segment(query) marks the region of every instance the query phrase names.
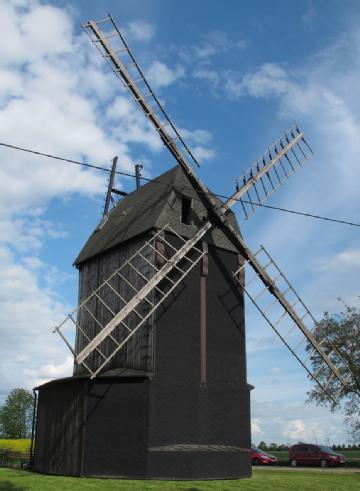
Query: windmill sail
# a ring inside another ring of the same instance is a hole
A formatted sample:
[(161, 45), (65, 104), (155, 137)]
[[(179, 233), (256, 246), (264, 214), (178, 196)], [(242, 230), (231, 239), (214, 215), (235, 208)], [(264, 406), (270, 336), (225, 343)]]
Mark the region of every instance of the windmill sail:
[[(314, 332), (317, 322), (314, 317), (263, 245), (253, 256), (272, 281), (264, 285), (264, 281), (259, 281), (259, 275), (255, 274), (245, 281), (245, 275), (241, 274), (246, 263), (233, 273), (234, 278), (238, 281), (254, 305), (286, 346), (306, 371), (309, 377), (316, 382), (332, 401), (336, 403), (339, 394), (334, 396), (334, 392), (328, 389), (335, 378), (341, 382), (341, 391), (346, 385), (347, 368), (335, 348), (328, 352), (323, 346), (325, 339), (318, 340)], [(312, 359), (316, 353), (320, 355), (323, 361), (315, 371), (312, 370)], [(328, 376), (324, 384), (324, 377), (325, 372)], [(274, 288), (277, 292), (274, 299)], [(280, 296), (282, 301), (278, 302)]]
[[(303, 134), (297, 127), (291, 128), (271, 147), (268, 160), (264, 158), (261, 165), (255, 164), (239, 183), (236, 191), (228, 201), (218, 208), (207, 188), (196, 175), (175, 142), (180, 142), (184, 151), (194, 160), (193, 156), (160, 104), (146, 80), (113, 20), (109, 17), (98, 22), (90, 21), (83, 26), (104, 57), (112, 65), (113, 70), (133, 96), (156, 129), (164, 143), (181, 166), (198, 193), (199, 197), (209, 212), (209, 218), (192, 238), (186, 242), (179, 236), (183, 243), (166, 259), (164, 265), (158, 269), (152, 264), (152, 274), (148, 277), (144, 277), (144, 284), (130, 299), (126, 299), (117, 312), (111, 311), (111, 318), (107, 324), (99, 326), (98, 332), (90, 339), (89, 338), (73, 352), (76, 362), (89, 370), (92, 377), (96, 376), (135, 333), (143, 323), (143, 318), (152, 314), (166, 297), (167, 292), (176, 288), (184, 277), (198, 262), (202, 256), (202, 252), (197, 246), (202, 237), (215, 226), (220, 227), (255, 272), (257, 278), (261, 281), (268, 292), (275, 297), (274, 301), (280, 305), (302, 334), (321, 357), (331, 373), (331, 377), (336, 377), (344, 387), (346, 383), (338, 367), (334, 365), (329, 355), (322, 349), (321, 344), (312, 334), (287, 298), (274, 281), (240, 235), (226, 218), (226, 211), (240, 200), (244, 208), (246, 197), (252, 206), (251, 192), (257, 194), (259, 204), (290, 176), (281, 160), (286, 160), (293, 169), (293, 162), (290, 158), (290, 152), (300, 166), (301, 160), (296, 152), (296, 148), (300, 149), (301, 155), (306, 158), (305, 148), (301, 147), (301, 142), (309, 149)], [(130, 67), (123, 64), (118, 55), (124, 53), (130, 58), (132, 66), (140, 77), (137, 82), (129, 73)], [(87, 366), (87, 359), (97, 352), (102, 360), (94, 371)], [(101, 344), (108, 337), (114, 340), (114, 347), (111, 353), (102, 353)], [(279, 177), (277, 185), (273, 184), (271, 188), (266, 188), (264, 182), (278, 176), (279, 166), (284, 169), (284, 177)], [(100, 22), (111, 22), (111, 33), (107, 37), (99, 28)], [(159, 292), (159, 283), (167, 278), (170, 282), (169, 290)], [(126, 324), (126, 319), (134, 315), (140, 319), (133, 327)], [(109, 38), (116, 39), (120, 42), (120, 47), (116, 50), (109, 45)], [(120, 340), (116, 333), (120, 325), (128, 331)], [(148, 306), (145, 315), (139, 315), (138, 308), (145, 302)], [(156, 290), (160, 295), (156, 303), (148, 296)], [(149, 91), (143, 96), (138, 86), (142, 82)], [(64, 324), (55, 328), (71, 348), (62, 331)], [(180, 262), (190, 260), (190, 265), (185, 269), (181, 268)], [(170, 126), (175, 136), (170, 136), (165, 130), (165, 126)], [(99, 288), (109, 288), (110, 280), (106, 280)], [(169, 279), (175, 270), (178, 274), (178, 280)], [(77, 328), (81, 328), (71, 314), (68, 319), (75, 323)], [(155, 101), (157, 108), (153, 109), (147, 99)], [(160, 113), (166, 121), (161, 122), (155, 113)], [(258, 186), (263, 186), (263, 196), (260, 195)], [(155, 248), (151, 241), (145, 247)], [(87, 300), (77, 308), (85, 308)], [(195, 253), (196, 257), (190, 259), (191, 253)], [(177, 234), (172, 230), (166, 230), (171, 234)], [(131, 268), (131, 260), (125, 266)], [(141, 249), (137, 254), (144, 255)], [(121, 270), (114, 273), (122, 275)], [(101, 297), (97, 290), (96, 296)], [(139, 275), (144, 274), (138, 270)]]
[(243, 198), (238, 198), (235, 193), (233, 200), (239, 199), (246, 219), (247, 219), (256, 211), (257, 207), (265, 202), (273, 192), (277, 190), (284, 182), (302, 166), (303, 162), (309, 158), (307, 154), (313, 153), (310, 147), (305, 140), (304, 135), (298, 128), (297, 124), (294, 124), (258, 158), (254, 164), (237, 180), (237, 189), (240, 190), (246, 186), (246, 194), (242, 193)]
[[(185, 159), (182, 155), (182, 151), (186, 153), (194, 163), (198, 165), (197, 160), (164, 109), (161, 103), (151, 88), (116, 24), (110, 15), (99, 21), (90, 21), (82, 26), (92, 41), (109, 64), (115, 74), (121, 81), (125, 88), (129, 91), (160, 135), (161, 139), (177, 159)], [(100, 30), (99, 24), (106, 27)], [(180, 151), (177, 146), (181, 147)], [(146, 89), (145, 93), (142, 92)]]
[[(136, 334), (148, 319), (168, 297), (204, 256), (205, 252), (194, 245), (195, 241), (186, 241), (171, 228), (167, 224), (148, 241), (119, 268), (115, 271), (72, 312), (65, 319), (55, 330), (59, 333), (73, 353), (76, 363), (83, 365), (93, 379), (112, 359)], [(74, 325), (78, 331), (79, 336), (74, 350), (64, 334), (70, 325)], [(91, 339), (84, 328), (90, 320), (96, 322), (97, 331)], [(111, 349), (107, 352), (103, 352), (102, 345), (105, 340), (111, 340)], [(158, 237), (165, 246), (164, 255), (157, 249), (157, 242)], [(159, 255), (164, 264), (161, 269), (157, 268), (155, 257)], [(104, 309), (107, 313), (109, 319), (106, 325), (102, 324), (104, 318)], [(120, 284), (127, 284), (126, 297), (121, 289)], [(165, 237), (169, 234), (177, 239), (175, 243)], [(134, 272), (137, 282), (132, 281)]]
[[(192, 183), (199, 193), (199, 197), (210, 212), (216, 205), (207, 188), (196, 175), (186, 159), (185, 155), (198, 165), (197, 161), (190, 149), (183, 139), (159, 101), (134, 57), (116, 24), (110, 15), (99, 21), (89, 21), (81, 26), (88, 35), (91, 41), (99, 51), (101, 55), (108, 63), (125, 88), (128, 90), (147, 118), (157, 131), (162, 141), (179, 164), (184, 170)], [(102, 30), (99, 25), (106, 26)]]

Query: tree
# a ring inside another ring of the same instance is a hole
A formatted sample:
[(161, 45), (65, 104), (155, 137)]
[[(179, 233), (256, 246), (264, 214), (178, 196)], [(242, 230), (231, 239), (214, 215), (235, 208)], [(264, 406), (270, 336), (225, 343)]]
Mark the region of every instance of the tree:
[(263, 441), (261, 441), (258, 446), (258, 448), (262, 449), (263, 450), (267, 450), (267, 444)]
[[(346, 387), (342, 387), (340, 381), (335, 377), (331, 377), (330, 370), (316, 351), (311, 357), (312, 367), (320, 382), (327, 387), (328, 392), (339, 404), (334, 404), (314, 381), (312, 390), (308, 393), (309, 399), (319, 405), (329, 406), (333, 410), (343, 408), (346, 416), (345, 421), (348, 425), (353, 441), (360, 441), (360, 310), (344, 304), (346, 308), (343, 313), (331, 315), (326, 312), (323, 319), (316, 326), (314, 332), (316, 339), (323, 340), (321, 346), (328, 353), (333, 352), (331, 358), (338, 367), (346, 382)], [(307, 346), (308, 353), (312, 351), (312, 346)]]
[(30, 391), (20, 388), (16, 388), (10, 392), (4, 404), (0, 409), (0, 425), (3, 437), (16, 439), (23, 438), (29, 438), (31, 434), (33, 411), (34, 396)]

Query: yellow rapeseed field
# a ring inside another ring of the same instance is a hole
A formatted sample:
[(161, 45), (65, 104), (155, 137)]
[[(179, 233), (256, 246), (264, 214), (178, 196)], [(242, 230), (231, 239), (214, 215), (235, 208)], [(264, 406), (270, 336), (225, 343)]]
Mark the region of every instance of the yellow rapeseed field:
[(0, 449), (5, 449), (14, 451), (25, 452), (23, 453), (31, 451), (30, 450), (31, 439), (0, 439)]

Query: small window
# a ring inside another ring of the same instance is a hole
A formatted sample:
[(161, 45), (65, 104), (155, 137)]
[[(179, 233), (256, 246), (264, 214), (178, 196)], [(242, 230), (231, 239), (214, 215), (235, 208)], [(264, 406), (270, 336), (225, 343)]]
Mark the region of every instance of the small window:
[(192, 199), (182, 196), (181, 207), (181, 221), (182, 223), (187, 225), (191, 225), (192, 211)]

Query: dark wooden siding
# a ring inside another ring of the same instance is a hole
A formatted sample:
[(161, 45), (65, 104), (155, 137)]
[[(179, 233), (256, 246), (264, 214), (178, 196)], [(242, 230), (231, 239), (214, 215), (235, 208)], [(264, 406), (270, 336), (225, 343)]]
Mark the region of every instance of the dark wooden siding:
[[(150, 238), (149, 234), (117, 247), (81, 264), (79, 272), (79, 305), (95, 290), (120, 267)], [(153, 320), (151, 316), (147, 321), (128, 342), (112, 359), (103, 371), (125, 368), (139, 369), (145, 371), (153, 371)], [(90, 340), (102, 329), (83, 307), (79, 312), (77, 321)], [(104, 305), (94, 296), (86, 305), (104, 327), (112, 318), (112, 315)], [(117, 313), (124, 304), (109, 287), (105, 287), (101, 292), (100, 296), (113, 312)], [(109, 282), (127, 302), (134, 295), (134, 291), (116, 274)], [(127, 267), (122, 272), (123, 276), (138, 290), (146, 283), (131, 267)], [(133, 263), (141, 273), (149, 279), (153, 274), (153, 270), (149, 264), (140, 258), (136, 258)], [(98, 352), (94, 352), (87, 358), (86, 362), (91, 369), (95, 369), (104, 360)], [(109, 355), (117, 345), (108, 337), (98, 346), (102, 353)], [(78, 329), (75, 344), (77, 352), (89, 343)], [(111, 334), (120, 343), (128, 333), (124, 327), (120, 326)], [(125, 320), (130, 329), (134, 327), (139, 318), (133, 313)], [(143, 302), (137, 310), (142, 315), (148, 312), (149, 304)], [(75, 366), (74, 374), (88, 373), (84, 367)], [(153, 264), (154, 254), (148, 250), (143, 253)]]
[(199, 264), (179, 286), (174, 294), (157, 313), (155, 345), (156, 361), (154, 382), (152, 386), (150, 408), (150, 445), (155, 447), (179, 444), (209, 444), (213, 443), (250, 449), (250, 420), (249, 389), (246, 378), (246, 368), (244, 302), (243, 292), (232, 276), (232, 272), (238, 268), (238, 255), (233, 253), (209, 246), (209, 257), (206, 296), (207, 324), (206, 328), (207, 346), (207, 383), (201, 386), (200, 337), (200, 289), (201, 265)]
[(71, 382), (60, 385), (46, 385), (44, 390), (39, 390), (39, 395), (35, 443), (34, 466), (35, 471), (53, 474), (72, 475), (80, 475), (83, 447), (84, 407), (86, 388), (80, 379), (78, 384), (75, 378)]

